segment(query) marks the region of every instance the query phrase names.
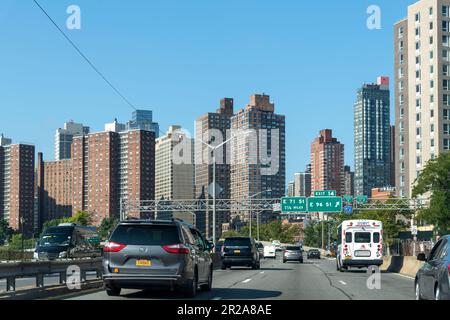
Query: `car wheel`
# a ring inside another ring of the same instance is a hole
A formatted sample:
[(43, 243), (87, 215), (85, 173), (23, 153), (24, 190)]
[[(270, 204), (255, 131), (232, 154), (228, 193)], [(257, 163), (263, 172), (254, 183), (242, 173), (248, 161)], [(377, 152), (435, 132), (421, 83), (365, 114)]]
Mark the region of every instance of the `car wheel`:
[(202, 290), (208, 292), (212, 290), (213, 275), (213, 271), (211, 266), (208, 278), (208, 283), (202, 286)]
[(227, 268), (228, 267), (224, 264), (221, 265), (221, 270), (226, 270)]
[(441, 300), (441, 293), (439, 284), (436, 284), (435, 295), (435, 300)]
[(197, 273), (195, 273), (193, 279), (189, 281), (185, 289), (185, 296), (188, 298), (193, 298), (196, 296), (197, 292), (198, 285), (197, 278)]
[(108, 296), (119, 296), (121, 292), (121, 288), (111, 287), (106, 287), (105, 289)]
[(415, 296), (416, 300), (423, 300), (420, 288), (419, 281), (419, 280), (416, 281), (415, 290)]
[(288, 261), (284, 259), (283, 258), (283, 263), (286, 263)]

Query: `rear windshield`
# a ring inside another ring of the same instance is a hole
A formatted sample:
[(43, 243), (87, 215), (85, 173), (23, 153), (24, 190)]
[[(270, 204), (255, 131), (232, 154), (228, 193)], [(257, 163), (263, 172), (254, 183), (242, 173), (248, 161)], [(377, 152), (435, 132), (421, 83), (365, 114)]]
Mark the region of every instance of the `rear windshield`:
[(370, 243), (371, 241), (371, 233), (369, 232), (356, 232), (355, 235), (355, 243)]
[(251, 244), (250, 239), (246, 238), (226, 238), (224, 244), (226, 246), (251, 246)]
[(119, 225), (112, 235), (109, 241), (127, 245), (133, 245), (158, 246), (176, 244), (180, 243), (180, 239), (177, 227), (175, 226), (153, 225)]
[(379, 243), (380, 241), (380, 233), (376, 232), (374, 233), (373, 234), (373, 242), (375, 243)]
[(287, 250), (294, 251), (299, 251), (301, 250), (300, 247), (296, 246), (289, 246), (285, 249)]
[(39, 246), (65, 246), (69, 245), (72, 238), (73, 227), (49, 227), (42, 236), (39, 241)]

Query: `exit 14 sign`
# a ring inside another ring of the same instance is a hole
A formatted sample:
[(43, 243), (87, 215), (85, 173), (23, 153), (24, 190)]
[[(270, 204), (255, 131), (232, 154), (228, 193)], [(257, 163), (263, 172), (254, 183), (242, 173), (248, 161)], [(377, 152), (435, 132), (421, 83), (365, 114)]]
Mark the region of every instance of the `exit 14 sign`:
[(337, 193), (335, 190), (325, 190), (321, 191), (314, 191), (314, 197), (336, 197)]

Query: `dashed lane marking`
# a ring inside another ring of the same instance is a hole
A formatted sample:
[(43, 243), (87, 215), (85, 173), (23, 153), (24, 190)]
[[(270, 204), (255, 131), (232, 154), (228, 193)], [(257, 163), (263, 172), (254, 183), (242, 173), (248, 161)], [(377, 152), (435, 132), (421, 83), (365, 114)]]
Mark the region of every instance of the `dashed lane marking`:
[(347, 283), (341, 280), (341, 281), (338, 282), (341, 283), (343, 285), (347, 285)]
[(246, 283), (247, 283), (251, 281), (251, 279), (247, 279), (241, 282)]

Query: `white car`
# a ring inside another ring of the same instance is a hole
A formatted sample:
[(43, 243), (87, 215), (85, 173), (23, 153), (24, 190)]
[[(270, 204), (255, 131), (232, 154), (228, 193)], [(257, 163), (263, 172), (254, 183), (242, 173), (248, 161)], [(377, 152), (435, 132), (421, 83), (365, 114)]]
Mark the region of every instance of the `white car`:
[(274, 246), (276, 250), (277, 251), (282, 251), (281, 242), (278, 240), (273, 240), (272, 242), (272, 246)]
[(264, 259), (269, 258), (276, 258), (276, 247), (272, 245), (269, 245), (264, 247)]

